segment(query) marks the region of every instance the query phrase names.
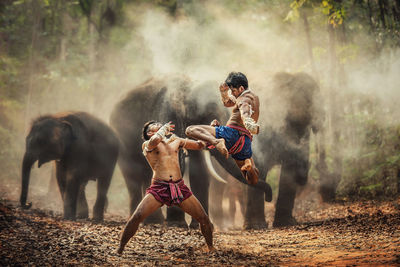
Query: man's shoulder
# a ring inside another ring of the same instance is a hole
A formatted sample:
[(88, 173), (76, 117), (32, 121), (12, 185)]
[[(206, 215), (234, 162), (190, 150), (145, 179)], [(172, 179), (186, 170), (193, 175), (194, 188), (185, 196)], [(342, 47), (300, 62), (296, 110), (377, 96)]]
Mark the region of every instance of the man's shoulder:
[(172, 135), (167, 141), (168, 145), (169, 144), (173, 142), (181, 142), (183, 139), (180, 137), (174, 134), (172, 134)]
[(254, 101), (258, 98), (256, 95), (250, 92), (245, 94), (240, 95), (237, 99), (237, 102), (238, 104), (243, 103), (245, 102), (250, 103)]

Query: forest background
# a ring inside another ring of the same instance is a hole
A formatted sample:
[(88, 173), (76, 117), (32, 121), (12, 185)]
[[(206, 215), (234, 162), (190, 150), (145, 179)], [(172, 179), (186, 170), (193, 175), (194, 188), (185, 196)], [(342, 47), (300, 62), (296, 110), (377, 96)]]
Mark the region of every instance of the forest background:
[[(223, 0), (207, 1), (173, 0), (1, 0), (0, 5), (0, 177), (1, 183), (20, 182), (20, 169), (25, 137), (32, 119), (40, 115), (68, 110), (83, 110), (91, 113), (107, 122), (113, 106), (126, 92), (149, 77), (175, 72), (187, 75), (197, 82), (209, 79), (223, 80), (231, 70), (243, 71), (256, 90), (268, 90), (269, 79), (278, 71), (298, 72), (303, 71), (312, 75), (320, 85), (324, 115), (324, 130), (321, 138), (323, 147), (318, 149), (312, 137), (310, 182), (328, 184), (324, 197), (326, 201), (357, 198), (390, 198), (400, 194), (400, 76), (400, 0), (259, 0), (237, 1)], [(114, 179), (111, 189), (126, 190), (122, 179)], [(127, 206), (126, 193), (116, 197), (117, 205)], [(268, 178), (275, 190), (278, 183), (272, 171)], [(32, 178), (32, 184), (46, 184), (43, 179)]]

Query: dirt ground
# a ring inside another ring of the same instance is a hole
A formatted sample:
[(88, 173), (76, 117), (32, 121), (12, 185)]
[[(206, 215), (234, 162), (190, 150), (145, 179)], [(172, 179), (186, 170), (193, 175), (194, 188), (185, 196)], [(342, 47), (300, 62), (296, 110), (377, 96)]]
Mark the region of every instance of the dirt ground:
[(89, 220), (63, 221), (61, 212), (55, 212), (37, 204), (30, 210), (23, 210), (18, 207), (17, 199), (12, 195), (2, 193), (0, 197), (0, 266), (33, 265), (82, 265), (87, 266), (102, 265), (168, 266), (173, 265), (188, 266), (400, 266), (400, 198), (378, 202), (368, 201), (321, 205), (306, 212), (297, 206), (295, 213), (296, 218), (302, 217), (298, 226), (253, 231), (237, 230), (216, 230), (214, 234), (214, 243), (217, 250), (211, 253), (206, 253), (204, 240), (199, 230), (183, 229), (157, 225), (146, 225), (138, 229), (137, 234), (128, 244), (122, 257), (115, 253), (126, 218), (113, 214), (106, 214), (104, 223), (96, 224)]

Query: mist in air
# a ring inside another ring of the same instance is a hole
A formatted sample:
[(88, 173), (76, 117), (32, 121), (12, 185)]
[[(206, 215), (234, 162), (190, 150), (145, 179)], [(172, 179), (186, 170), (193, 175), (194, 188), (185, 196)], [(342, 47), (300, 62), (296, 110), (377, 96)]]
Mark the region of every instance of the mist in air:
[[(273, 89), (273, 76), (279, 72), (305, 72), (314, 77), (320, 87), (320, 95), (314, 100), (320, 106), (325, 118), (323, 126), (325, 130), (328, 144), (334, 138), (329, 134), (334, 131), (329, 114), (335, 113), (330, 102), (332, 94), (336, 96), (338, 112), (344, 116), (351, 106), (368, 117), (368, 110), (361, 107), (358, 103), (368, 100), (376, 107), (372, 116), (380, 116), (379, 123), (383, 127), (398, 123), (399, 113), (400, 81), (398, 77), (400, 70), (400, 58), (398, 50), (383, 52), (380, 58), (374, 58), (368, 54), (362, 54), (363, 49), (353, 50), (344, 65), (344, 70), (347, 82), (345, 86), (330, 80), (330, 71), (328, 45), (328, 36), (325, 26), (312, 31), (316, 69), (317, 73), (312, 71), (305, 33), (301, 23), (283, 22), (287, 12), (260, 8), (247, 8), (240, 12), (228, 10), (216, 1), (204, 1), (188, 5), (182, 4), (178, 16), (173, 17), (164, 10), (146, 6), (128, 6), (124, 24), (112, 29), (110, 34), (116, 42), (104, 43), (98, 51), (97, 60), (91, 73), (75, 73), (76, 63), (68, 59), (68, 47), (66, 60), (56, 59), (37, 74), (35, 86), (43, 89), (39, 95), (33, 91), (32, 100), (27, 117), (28, 122), (40, 115), (69, 110), (87, 111), (108, 123), (111, 112), (115, 104), (129, 91), (149, 78), (172, 74), (180, 74), (189, 77), (195, 85), (207, 81), (223, 82), (230, 71), (242, 71), (249, 79), (249, 87), (260, 96), (261, 103), (260, 124), (278, 130), (283, 126), (288, 108), (285, 96), (279, 95), (279, 91)], [(109, 201), (108, 212), (128, 217), (129, 209), (128, 193), (120, 171), (117, 167), (108, 195)], [(51, 173), (51, 163), (39, 169), (33, 168), (29, 196), (47, 196)], [(353, 147), (342, 147), (340, 154), (345, 156), (352, 151), (362, 151), (364, 143), (361, 134), (358, 141), (352, 143)], [(96, 192), (95, 182), (88, 182), (87, 195), (91, 215)], [(22, 159), (24, 144), (24, 132), (19, 132), (21, 144), (15, 146)], [(51, 207), (62, 211), (61, 198), (56, 191), (53, 203), (58, 204)], [(360, 40), (369, 40), (368, 32), (360, 30), (355, 37)], [(72, 32), (80, 26), (69, 17), (69, 28)], [(26, 118), (19, 115), (14, 118), (23, 122)], [(266, 154), (254, 146), (254, 153)], [(136, 125), (139, 132), (143, 125)], [(21, 177), (14, 177), (19, 183)]]

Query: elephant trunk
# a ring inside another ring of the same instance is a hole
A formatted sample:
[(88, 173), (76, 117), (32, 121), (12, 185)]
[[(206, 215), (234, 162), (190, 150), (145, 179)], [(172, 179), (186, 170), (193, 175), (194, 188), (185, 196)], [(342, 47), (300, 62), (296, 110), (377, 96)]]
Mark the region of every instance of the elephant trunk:
[(22, 208), (24, 208), (28, 209), (31, 207), (32, 203), (30, 203), (26, 204), (27, 197), (30, 178), (30, 174), (32, 166), (36, 159), (33, 155), (27, 152), (24, 155), (22, 167), (22, 183), (20, 199), (20, 204)]
[(268, 202), (272, 201), (272, 189), (270, 185), (261, 179), (265, 179), (266, 178), (262, 178), (258, 180), (257, 184), (248, 184), (247, 180), (242, 176), (242, 174), (237, 166), (233, 160), (228, 160), (222, 156), (219, 152), (211, 151), (210, 152), (214, 157), (226, 171), (232, 175), (235, 179), (244, 184), (246, 184), (251, 187), (255, 188), (264, 192), (265, 196), (265, 201)]

